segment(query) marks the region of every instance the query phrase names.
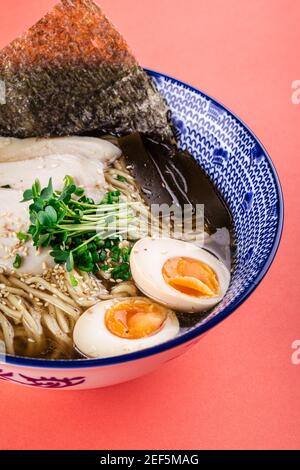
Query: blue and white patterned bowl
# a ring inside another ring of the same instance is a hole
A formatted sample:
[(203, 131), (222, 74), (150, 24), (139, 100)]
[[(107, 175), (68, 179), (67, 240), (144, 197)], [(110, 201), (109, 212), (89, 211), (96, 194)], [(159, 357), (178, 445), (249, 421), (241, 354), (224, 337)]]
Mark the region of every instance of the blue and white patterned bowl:
[(250, 130), (233, 114), (210, 97), (195, 89), (174, 79), (158, 73), (148, 71), (171, 108), (181, 147), (190, 151), (212, 179), (223, 195), (231, 210), (234, 222), (237, 247), (234, 270), (230, 288), (225, 298), (203, 322), (191, 328), (173, 340), (153, 348), (123, 356), (106, 359), (74, 361), (48, 361), (9, 357), (4, 357), (0, 362), (0, 379), (35, 387), (57, 389), (77, 389), (101, 387), (129, 380), (147, 373), (163, 363), (181, 354), (199, 339), (201, 335), (224, 319), (240, 306), (254, 290), (267, 272), (275, 256), (280, 240), (283, 223), (283, 200), (280, 184), (274, 167), (264, 148)]

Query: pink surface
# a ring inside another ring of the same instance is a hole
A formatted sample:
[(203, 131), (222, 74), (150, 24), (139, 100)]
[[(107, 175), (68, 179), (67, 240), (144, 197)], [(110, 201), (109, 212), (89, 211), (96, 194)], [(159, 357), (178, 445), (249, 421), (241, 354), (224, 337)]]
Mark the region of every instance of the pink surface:
[[(101, 0), (102, 7), (125, 36), (143, 65), (175, 76), (204, 90), (236, 112), (252, 128), (268, 149), (279, 172), (285, 194), (286, 210), (286, 226), (280, 251), (268, 275), (253, 295), (237, 312), (207, 335), (192, 351), (149, 376), (130, 383), (103, 390), (61, 393), (20, 388), (6, 383), (0, 383), (0, 449), (94, 449), (117, 448), (186, 449), (190, 448), (247, 449), (300, 448), (300, 366), (291, 365), (292, 341), (300, 339), (299, 250), (300, 229), (298, 196), (300, 187), (299, 140), (300, 105), (291, 104), (292, 82), (300, 78), (298, 46), (300, 39), (300, 2), (296, 0), (184, 0), (154, 0), (150, 2), (134, 0)], [(50, 0), (0, 0), (0, 47), (4, 45), (38, 19), (56, 1)]]

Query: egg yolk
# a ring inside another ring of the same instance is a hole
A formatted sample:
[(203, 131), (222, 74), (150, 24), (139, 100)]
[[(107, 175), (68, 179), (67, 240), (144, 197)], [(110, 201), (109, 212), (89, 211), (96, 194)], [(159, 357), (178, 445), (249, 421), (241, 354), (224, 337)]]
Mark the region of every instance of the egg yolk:
[(220, 294), (220, 285), (215, 271), (205, 263), (191, 258), (183, 257), (176, 257), (167, 260), (163, 267), (162, 272), (165, 282), (177, 290), (187, 295), (195, 297), (211, 298)]
[(119, 337), (129, 339), (138, 339), (156, 334), (162, 327), (167, 318), (167, 310), (163, 307), (146, 300), (127, 300), (116, 305), (106, 312), (105, 320), (106, 326), (110, 332)]

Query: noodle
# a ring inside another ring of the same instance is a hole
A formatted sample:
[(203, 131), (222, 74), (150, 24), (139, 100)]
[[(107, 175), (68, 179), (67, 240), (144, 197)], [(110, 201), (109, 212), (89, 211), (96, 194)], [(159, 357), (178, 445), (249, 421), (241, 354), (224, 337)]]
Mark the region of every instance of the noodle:
[(76, 307), (76, 302), (71, 299), (57, 288), (53, 286), (48, 282), (44, 279), (40, 277), (33, 277), (26, 279), (26, 284), (35, 284), (38, 288), (38, 284), (41, 288), (41, 286), (45, 289), (52, 293), (68, 304), (72, 306)]
[(0, 310), (8, 317), (12, 319), (17, 322), (19, 322), (21, 319), (22, 315), (18, 312), (15, 310), (14, 310), (3, 303), (0, 303)]
[[(66, 313), (72, 316), (76, 316), (78, 312), (78, 309), (74, 309), (69, 305), (63, 302), (62, 300), (58, 298), (57, 293), (52, 296), (44, 292), (26, 285), (26, 284), (21, 281), (18, 279), (11, 277), (8, 279), (14, 284), (20, 287), (27, 289), (29, 293), (39, 299), (49, 303), (56, 307), (60, 308)], [(36, 300), (34, 297), (31, 299)]]
[(124, 282), (111, 289), (112, 298), (113, 297), (135, 297), (138, 295), (138, 291), (134, 283), (132, 282)]
[(14, 354), (14, 330), (11, 324), (10, 323), (2, 313), (0, 313), (0, 325), (2, 329), (5, 345), (6, 351), (10, 354)]
[(24, 327), (27, 332), (29, 337), (33, 339), (38, 343), (40, 342), (42, 334), (42, 330), (41, 325), (37, 323), (31, 314), (26, 310), (24, 310), (23, 313), (22, 324), (23, 322)]
[(72, 340), (67, 334), (62, 331), (57, 322), (55, 318), (48, 313), (46, 313), (43, 318), (43, 321), (46, 327), (55, 340), (59, 343), (61, 343), (66, 346), (68, 348), (72, 346)]
[(18, 296), (23, 297), (27, 299), (30, 299), (30, 296), (25, 292), (21, 289), (16, 288), (12, 287), (9, 287), (8, 284), (5, 288), (6, 292), (9, 293), (16, 294)]
[(70, 329), (69, 324), (67, 318), (64, 314), (64, 312), (59, 309), (56, 309), (56, 319), (59, 326), (64, 333), (68, 334), (70, 333)]

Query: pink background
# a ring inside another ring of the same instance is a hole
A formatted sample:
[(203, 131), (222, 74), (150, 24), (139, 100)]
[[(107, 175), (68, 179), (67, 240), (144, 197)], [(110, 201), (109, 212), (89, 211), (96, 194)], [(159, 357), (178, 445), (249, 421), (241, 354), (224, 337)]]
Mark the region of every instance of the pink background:
[[(299, 46), (300, 42), (300, 0), (150, 0), (101, 0), (101, 6), (125, 36), (142, 64), (177, 77), (204, 90), (236, 112), (256, 133), (269, 151), (279, 172), (285, 194), (286, 210), (286, 226), (279, 254), (268, 275), (253, 295), (237, 312), (207, 335), (192, 351), (149, 376), (130, 383), (103, 390), (59, 393), (26, 389), (4, 383), (0, 383), (0, 449), (128, 449), (132, 448), (161, 449), (217, 448), (222, 449), (300, 448), (300, 367), (291, 364), (292, 342), (300, 338), (299, 253), (300, 228), (299, 217), (299, 190), (300, 186), (299, 141), (300, 106), (293, 105), (291, 99), (291, 82), (300, 78)], [(0, 46), (3, 46), (37, 20), (54, 4), (55, 0), (0, 0)]]

